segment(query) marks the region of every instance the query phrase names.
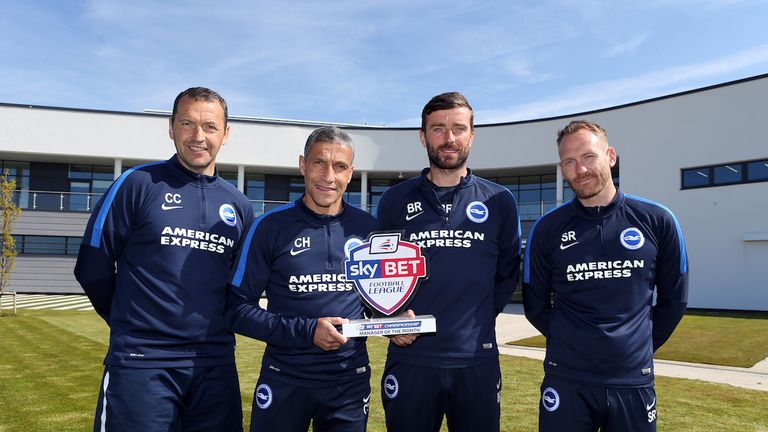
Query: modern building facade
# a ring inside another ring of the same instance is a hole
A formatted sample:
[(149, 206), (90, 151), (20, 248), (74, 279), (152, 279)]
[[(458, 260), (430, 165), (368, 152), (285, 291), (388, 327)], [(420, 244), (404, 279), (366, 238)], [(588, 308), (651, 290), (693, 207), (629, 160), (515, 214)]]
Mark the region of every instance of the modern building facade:
[[(763, 272), (768, 263), (768, 150), (763, 125), (768, 116), (768, 74), (720, 85), (586, 113), (530, 121), (476, 126), (476, 137), (468, 164), (475, 173), (507, 186), (519, 200), (525, 235), (540, 215), (573, 196), (559, 171), (555, 140), (556, 132), (571, 120), (585, 118), (603, 125), (620, 158), (613, 178), (623, 191), (663, 203), (677, 214), (686, 236), (691, 272), (690, 308), (768, 311), (768, 282)], [(82, 292), (71, 273), (89, 211), (114, 178), (131, 166), (172, 156), (174, 149), (168, 134), (167, 113), (127, 113), (7, 104), (0, 104), (0, 164), (18, 183), (18, 203), (24, 210), (15, 231), (19, 256), (9, 289), (21, 292)], [(219, 174), (240, 188), (252, 201), (257, 214), (301, 195), (304, 185), (296, 166), (307, 135), (320, 124), (295, 121), (231, 118), (231, 138), (218, 155)], [(355, 174), (347, 194), (348, 201), (375, 213), (380, 195), (390, 186), (417, 173), (428, 163), (416, 128), (388, 128), (342, 125), (356, 141)]]

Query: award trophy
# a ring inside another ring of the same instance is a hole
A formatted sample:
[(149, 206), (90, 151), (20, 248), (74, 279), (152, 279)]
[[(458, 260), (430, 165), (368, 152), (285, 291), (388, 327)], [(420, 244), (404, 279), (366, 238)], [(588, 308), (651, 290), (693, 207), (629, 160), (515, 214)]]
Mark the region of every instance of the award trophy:
[(373, 318), (353, 320), (343, 325), (341, 332), (347, 337), (363, 337), (379, 335), (383, 336), (416, 333), (428, 333), (436, 331), (436, 318), (431, 315), (422, 315), (411, 318), (392, 316), (404, 312), (417, 289), (420, 281), (427, 278), (427, 262), (418, 245), (401, 240), (402, 232), (377, 232), (370, 235), (367, 241), (351, 249), (345, 264), (346, 279), (354, 284), (362, 300), (373, 311)]

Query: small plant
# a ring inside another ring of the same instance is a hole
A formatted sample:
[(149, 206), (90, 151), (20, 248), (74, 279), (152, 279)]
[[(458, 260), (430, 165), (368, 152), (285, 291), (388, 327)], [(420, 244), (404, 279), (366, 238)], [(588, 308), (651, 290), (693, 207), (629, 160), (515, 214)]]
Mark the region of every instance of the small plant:
[[(17, 253), (15, 246), (15, 240), (12, 235), (16, 223), (21, 212), (21, 210), (14, 201), (14, 194), (16, 187), (16, 183), (15, 179), (11, 178), (7, 168), (0, 179), (0, 244), (2, 247), (0, 251), (0, 298), (10, 282), (12, 272), (15, 266), (15, 260)], [(0, 317), (4, 314), (0, 305)]]

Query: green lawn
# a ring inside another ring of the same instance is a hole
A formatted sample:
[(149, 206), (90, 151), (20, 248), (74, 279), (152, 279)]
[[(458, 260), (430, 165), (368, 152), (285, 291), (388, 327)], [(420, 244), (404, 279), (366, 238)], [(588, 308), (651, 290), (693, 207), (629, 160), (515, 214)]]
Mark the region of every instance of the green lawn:
[[(768, 357), (768, 313), (756, 312), (745, 312), (741, 313), (706, 311), (692, 311), (685, 315), (671, 337), (655, 354), (655, 358), (660, 359), (749, 368)], [(542, 335), (510, 342), (507, 344), (545, 348), (545, 339)]]
[[(0, 317), (0, 431), (90, 431), (102, 370), (101, 362), (107, 346), (107, 329), (94, 312), (20, 310), (18, 317)], [(659, 431), (768, 431), (768, 393), (697, 381), (659, 377), (657, 381), (657, 393), (660, 407), (658, 425)], [(538, 389), (542, 376), (542, 369), (539, 361), (502, 355), (503, 388), (502, 397), (502, 431), (536, 431)], [(237, 361), (240, 373), (244, 413), (247, 425), (249, 419), (253, 388), (257, 379), (263, 347), (262, 343), (238, 337)], [(385, 431), (380, 398), (379, 381), (385, 356), (386, 342), (383, 338), (370, 338), (369, 345), (373, 374), (371, 411), (368, 431)], [(699, 325), (693, 320), (691, 327)]]

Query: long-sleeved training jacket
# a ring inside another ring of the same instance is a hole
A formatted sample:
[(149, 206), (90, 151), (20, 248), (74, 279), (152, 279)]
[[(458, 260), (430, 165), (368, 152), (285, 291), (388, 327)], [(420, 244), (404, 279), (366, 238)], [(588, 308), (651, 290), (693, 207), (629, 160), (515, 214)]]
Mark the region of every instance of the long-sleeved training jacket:
[[(319, 215), (307, 208), (302, 197), (296, 201), (277, 208), (259, 217), (251, 228), (231, 279), (228, 306), (228, 324), (234, 332), (267, 342), (261, 373), (290, 384), (311, 387), (319, 387), (354, 378), (370, 376), (365, 340), (352, 338), (338, 350), (324, 351), (312, 342), (319, 317), (363, 318), (364, 307), (353, 283), (346, 280), (344, 266), (349, 250), (361, 244), (375, 227), (375, 219), (364, 211), (344, 203), (342, 212), (337, 216)], [(260, 307), (258, 301), (264, 292), (268, 301), (266, 309)]]
[(110, 326), (110, 342), (105, 365), (155, 368), (223, 365), (234, 362), (234, 336), (227, 328), (224, 320), (227, 280), (242, 238), (253, 220), (253, 210), (247, 198), (233, 186), (219, 177), (197, 174), (185, 169), (174, 156), (168, 160), (130, 168), (116, 180), (96, 206), (86, 228), (75, 269), (75, 275), (97, 311)]
[(420, 176), (410, 179), (391, 188), (382, 196), (378, 209), (378, 218), (381, 230), (404, 230), (403, 240), (418, 244), (426, 257), (429, 276), (418, 288), (410, 307), (417, 315), (433, 314), (437, 320), (437, 333), (421, 335), (412, 346), (401, 348), (390, 343), (388, 361), (438, 367), (460, 367), (476, 364), (498, 355), (495, 332), (495, 318), (509, 302), (517, 284), (520, 272), (520, 223), (515, 200), (510, 191), (502, 186), (474, 175), (471, 171), (460, 181), (449, 209), (440, 202), (432, 183), (426, 176), (429, 170), (425, 168)]
[(653, 382), (653, 353), (667, 340), (682, 317), (687, 304), (688, 282), (688, 265), (683, 236), (678, 222), (670, 210), (659, 204), (617, 191), (616, 196), (608, 206), (586, 208), (577, 199), (567, 202), (546, 214), (534, 225), (526, 245), (524, 268), (523, 299), (527, 318), (548, 339), (544, 368), (546, 373), (579, 382), (619, 386), (644, 386)]

